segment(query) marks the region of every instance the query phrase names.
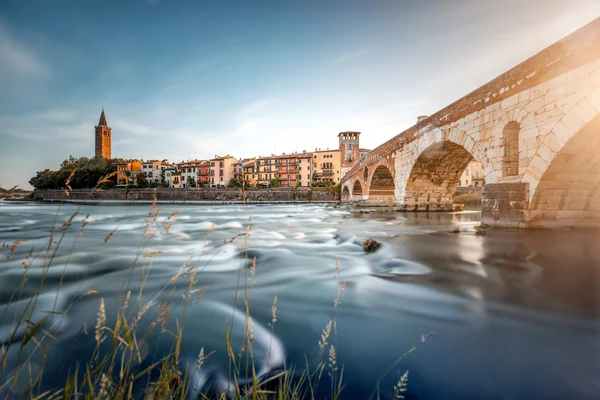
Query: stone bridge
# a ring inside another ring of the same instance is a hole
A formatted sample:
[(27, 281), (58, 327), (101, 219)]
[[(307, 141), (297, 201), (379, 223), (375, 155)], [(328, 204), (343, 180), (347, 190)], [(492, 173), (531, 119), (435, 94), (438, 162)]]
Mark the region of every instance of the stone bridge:
[(482, 205), (482, 219), (489, 224), (519, 227), (600, 227), (600, 22), (599, 18), (457, 101), (382, 144), (359, 161), (342, 179), (342, 201), (360, 202), (369, 205), (390, 205), (405, 211), (452, 211), (452, 198), (464, 169), (473, 158), (482, 163), (485, 176)]

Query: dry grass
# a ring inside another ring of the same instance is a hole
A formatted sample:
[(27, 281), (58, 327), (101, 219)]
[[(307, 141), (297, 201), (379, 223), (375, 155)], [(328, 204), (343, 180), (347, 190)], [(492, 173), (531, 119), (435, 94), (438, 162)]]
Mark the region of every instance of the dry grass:
[[(33, 399), (128, 399), (138, 395), (140, 382), (144, 387), (143, 396), (148, 399), (182, 399), (186, 398), (219, 399), (316, 399), (321, 380), (327, 379), (329, 383), (329, 399), (338, 399), (344, 389), (343, 366), (338, 364), (336, 311), (342, 303), (346, 282), (340, 280), (341, 267), (336, 263), (333, 277), (337, 287), (337, 294), (333, 302), (332, 319), (327, 323), (319, 340), (314, 339), (319, 348), (318, 358), (311, 368), (307, 358), (305, 370), (298, 372), (294, 366), (286, 366), (270, 377), (258, 376), (253, 346), (256, 333), (250, 311), (250, 288), (256, 281), (257, 261), (248, 259), (248, 241), (250, 228), (230, 240), (245, 240), (246, 255), (239, 268), (235, 293), (243, 293), (243, 298), (233, 298), (232, 313), (237, 309), (240, 301), (245, 311), (245, 337), (239, 346), (233, 342), (233, 314), (224, 336), (228, 357), (229, 388), (221, 393), (197, 393), (193, 391), (189, 369), (181, 363), (181, 346), (188, 309), (200, 301), (205, 289), (197, 286), (202, 268), (190, 258), (150, 301), (142, 303), (145, 285), (156, 257), (162, 255), (163, 251), (148, 251), (151, 240), (156, 234), (167, 234), (175, 222), (179, 211), (161, 219), (155, 201), (150, 208), (142, 242), (115, 299), (99, 298), (96, 325), (91, 333), (84, 324), (74, 340), (93, 334), (95, 349), (87, 359), (80, 358), (76, 365), (65, 365), (69, 372), (65, 382), (55, 382), (54, 389), (42, 391), (42, 377), (51, 371), (44, 371), (48, 355), (59, 333), (61, 323), (75, 304), (85, 297), (98, 295), (98, 290), (90, 290), (70, 303), (62, 312), (54, 311), (37, 322), (35, 316), (43, 286), (58, 250), (69, 229), (78, 229), (72, 252), (78, 237), (82, 236), (89, 221), (88, 215), (79, 227), (74, 228), (73, 221), (79, 210), (52, 232), (47, 245), (35, 252), (33, 248), (26, 257), (21, 283), (14, 290), (0, 317), (0, 326), (8, 324), (12, 327), (12, 334), (0, 347), (0, 394)], [(171, 349), (167, 354), (140, 371), (145, 348), (157, 331), (159, 335), (170, 339)], [(33, 295), (24, 293), (29, 278), (27, 266), (37, 260), (43, 263), (42, 275)], [(7, 312), (10, 304), (26, 300), (26, 307), (10, 321)], [(132, 282), (134, 269), (142, 271), (137, 294), (125, 290)], [(199, 373), (210, 356), (201, 347), (195, 366)], [(271, 307), (271, 320), (269, 324), (273, 335), (277, 319), (277, 295)], [(183, 312), (176, 321), (174, 330), (169, 330), (172, 309), (183, 306)], [(397, 399), (406, 389), (407, 372), (393, 389)], [(174, 296), (175, 282), (186, 281), (184, 294)], [(377, 393), (381, 381), (407, 354), (413, 351), (414, 346), (388, 370), (377, 383)], [(26, 241), (17, 240), (8, 248), (9, 256), (14, 255), (17, 246)], [(105, 246), (117, 230), (118, 226), (98, 245)], [(266, 365), (269, 370), (271, 343), (266, 354)], [(152, 315), (151, 324), (142, 324), (143, 317)], [(61, 291), (62, 277), (55, 294)], [(206, 241), (214, 230), (214, 225), (207, 234)], [(69, 187), (68, 181), (64, 187), (68, 195)], [(18, 356), (8, 359), (11, 352)], [(161, 301), (158, 296), (167, 294)], [(53, 310), (58, 308), (55, 302)]]
[(454, 204), (480, 204), (482, 199), (482, 193), (480, 192), (474, 192), (472, 193), (468, 193), (456, 195), (453, 199)]

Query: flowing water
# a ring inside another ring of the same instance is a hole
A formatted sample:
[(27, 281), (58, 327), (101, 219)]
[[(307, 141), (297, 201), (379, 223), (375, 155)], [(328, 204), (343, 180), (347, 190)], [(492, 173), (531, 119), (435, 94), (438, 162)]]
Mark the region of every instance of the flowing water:
[[(6, 243), (0, 254), (0, 342), (21, 342), (25, 328), (13, 326), (44, 279), (32, 318), (36, 322), (51, 314), (53, 328), (59, 329), (43, 365), (43, 388), (57, 387), (75, 365), (91, 358), (95, 343), (93, 331), (101, 297), (105, 299), (109, 326), (118, 304), (114, 299), (130, 288), (136, 297), (144, 280), (141, 305), (153, 299), (159, 304), (143, 318), (141, 324), (151, 325), (163, 299), (171, 302), (164, 329), (173, 330), (185, 313), (181, 296), (188, 288), (189, 276), (174, 278), (182, 265), (199, 265), (196, 288), (207, 288), (199, 300), (193, 299), (185, 314), (181, 367), (191, 369), (201, 348), (210, 355), (194, 378), (195, 387), (227, 388), (226, 326), (233, 323), (234, 343), (243, 343), (246, 310), (242, 299), (247, 288), (255, 334), (253, 345), (258, 374), (273, 374), (285, 363), (301, 370), (320, 361), (320, 335), (329, 321), (335, 318), (337, 330), (331, 333), (323, 359), (327, 362), (329, 346), (335, 344), (339, 374), (343, 365), (345, 387), (342, 399), (366, 399), (379, 387), (379, 398), (391, 399), (398, 376), (409, 370), (407, 399), (590, 399), (600, 397), (600, 233), (579, 231), (519, 231), (487, 229), (487, 235), (475, 235), (480, 213), (358, 213), (350, 208), (315, 205), (250, 205), (246, 206), (172, 205), (162, 207), (158, 223), (177, 210), (182, 212), (164, 223), (176, 222), (168, 229), (153, 224), (154, 233), (147, 230), (149, 205), (78, 206), (0, 203), (0, 243)], [(143, 349), (140, 371), (170, 351), (171, 342), (158, 323)], [(52, 226), (62, 229), (65, 221), (78, 210), (65, 235), (55, 231), (52, 248), (59, 246), (46, 277), (42, 270)], [(11, 368), (17, 358), (19, 345), (9, 347), (3, 381), (15, 376)], [(329, 366), (321, 381), (319, 398), (329, 397)], [(373, 237), (382, 247), (366, 255), (361, 242)], [(22, 263), (33, 246), (36, 257), (27, 267), (27, 282), (19, 288), (25, 272)], [(256, 272), (245, 285), (248, 260), (256, 258)], [(31, 360), (32, 375), (42, 370), (41, 361), (35, 353)], [(24, 395), (27, 384), (13, 386), (14, 399)], [(277, 322), (271, 327), (273, 297), (277, 296)], [(9, 259), (10, 244), (23, 239)], [(394, 366), (397, 359), (416, 345), (416, 349)], [(346, 281), (343, 296), (338, 298), (340, 282)], [(46, 311), (63, 312), (69, 307), (65, 318)], [(82, 222), (89, 213), (89, 224), (82, 228)], [(336, 282), (336, 263), (341, 268)], [(118, 227), (104, 246), (108, 234)], [(236, 292), (241, 296), (234, 307)]]

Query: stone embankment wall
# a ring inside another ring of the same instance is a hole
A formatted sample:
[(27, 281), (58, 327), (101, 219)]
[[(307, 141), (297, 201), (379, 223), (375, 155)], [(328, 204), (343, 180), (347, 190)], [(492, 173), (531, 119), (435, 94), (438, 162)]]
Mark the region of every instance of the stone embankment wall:
[(66, 195), (64, 191), (57, 190), (45, 191), (34, 191), (36, 200), (52, 201), (152, 201), (156, 198), (159, 202), (172, 202), (176, 203), (195, 202), (221, 202), (225, 203), (232, 202), (264, 203), (275, 202), (339, 202), (339, 193), (331, 192), (327, 189), (317, 188), (311, 190), (305, 189), (294, 190), (290, 189), (267, 189), (247, 190), (243, 193), (241, 189), (215, 189), (211, 188), (185, 189), (149, 188), (147, 189), (135, 189), (129, 190), (117, 189), (100, 191), (96, 190), (75, 190)]

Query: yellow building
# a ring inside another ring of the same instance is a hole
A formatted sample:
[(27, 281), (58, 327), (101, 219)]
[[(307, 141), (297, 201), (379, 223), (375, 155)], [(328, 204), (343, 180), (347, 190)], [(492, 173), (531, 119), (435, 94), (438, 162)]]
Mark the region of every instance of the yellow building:
[(181, 173), (181, 171), (173, 171), (169, 176), (169, 187), (174, 188), (180, 188), (184, 187), (185, 182)]
[(298, 177), (300, 181), (299, 186), (305, 187), (309, 187), (311, 184), (311, 174), (312, 170), (311, 166), (312, 162), (312, 153), (308, 153), (305, 151), (302, 153), (298, 154), (297, 160)]
[(472, 160), (468, 165), (461, 176), (457, 186), (461, 187), (478, 186), (483, 186), (485, 182), (484, 176), (484, 172), (482, 166), (480, 162)]
[(132, 160), (125, 163), (117, 164), (116, 169), (117, 170), (116, 181), (117, 184), (124, 184), (128, 185), (131, 184), (135, 184), (135, 178), (142, 170), (142, 163), (136, 160)]
[(244, 181), (246, 185), (255, 185), (257, 181), (256, 166), (256, 159), (252, 158), (242, 162), (242, 181)]
[(212, 187), (223, 186), (227, 186), (232, 178), (234, 178), (234, 164), (237, 163), (237, 159), (232, 156), (228, 155), (226, 156), (216, 157), (210, 160), (210, 183)]
[(270, 180), (276, 178), (275, 168), (276, 164), (276, 159), (274, 155), (266, 157), (258, 157), (255, 162), (256, 184), (258, 186), (269, 186)]
[(312, 183), (314, 184), (320, 182), (335, 184), (339, 184), (341, 177), (341, 149), (329, 150), (324, 150), (316, 149), (312, 154)]

